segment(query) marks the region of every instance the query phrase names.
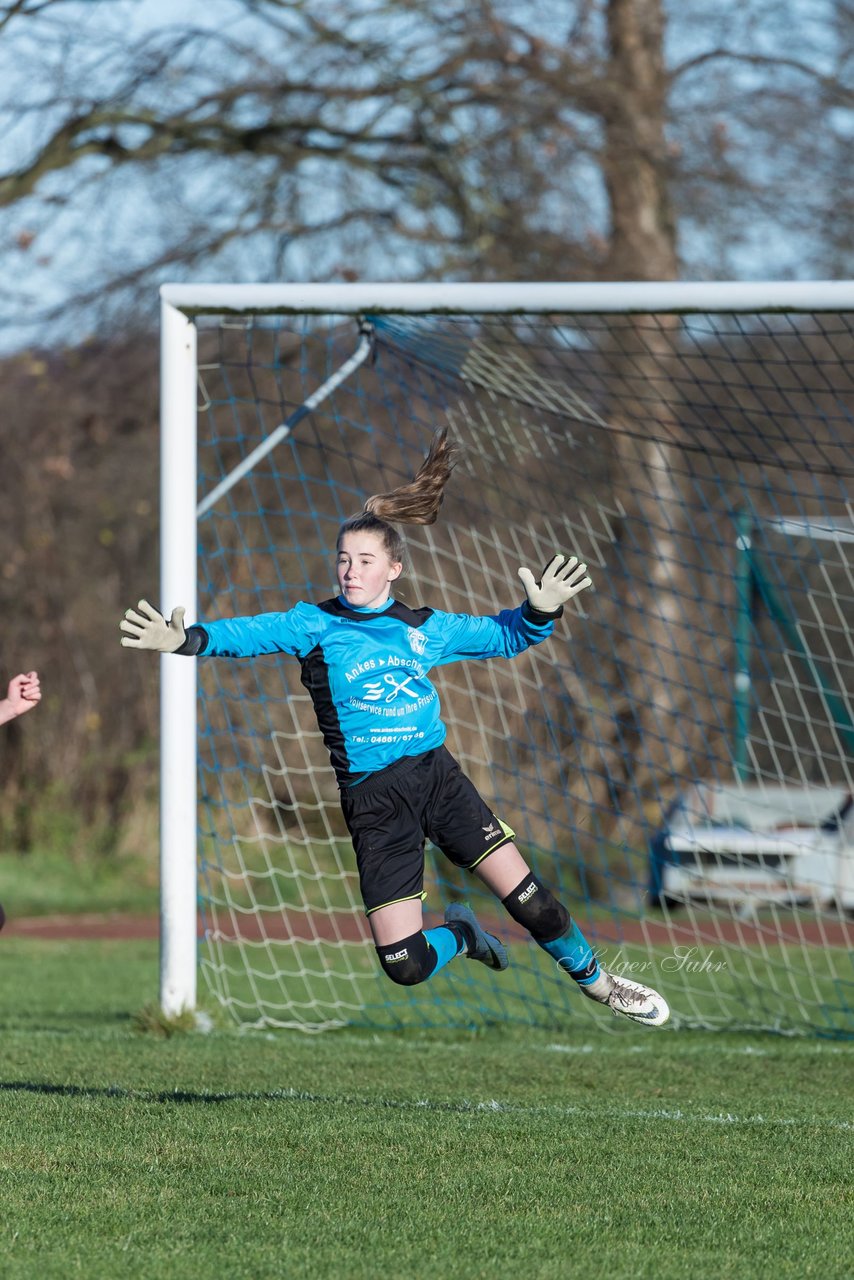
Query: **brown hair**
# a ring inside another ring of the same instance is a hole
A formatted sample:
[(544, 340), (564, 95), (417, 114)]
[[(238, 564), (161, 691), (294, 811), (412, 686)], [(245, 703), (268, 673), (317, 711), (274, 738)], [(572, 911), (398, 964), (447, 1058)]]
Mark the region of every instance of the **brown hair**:
[(448, 441), (448, 429), (444, 428), (434, 435), (428, 453), (412, 481), (390, 492), (372, 495), (365, 503), (363, 511), (343, 522), (338, 535), (338, 546), (345, 534), (351, 532), (374, 532), (382, 538), (384, 547), (392, 562), (405, 563), (405, 540), (390, 522), (427, 525), (435, 523), (443, 498), (443, 493), (459, 454), (458, 446)]
[(435, 524), (443, 498), (443, 492), (456, 462), (459, 449), (448, 441), (448, 428), (443, 428), (434, 435), (427, 455), (412, 481), (388, 493), (374, 495), (365, 502), (364, 511), (387, 521), (417, 524)]

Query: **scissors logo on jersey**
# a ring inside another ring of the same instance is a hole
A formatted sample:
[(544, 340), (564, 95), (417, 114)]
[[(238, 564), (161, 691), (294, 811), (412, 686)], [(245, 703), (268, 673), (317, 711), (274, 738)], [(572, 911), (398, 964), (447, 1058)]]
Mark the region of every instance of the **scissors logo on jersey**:
[(388, 672), (379, 680), (366, 682), (363, 688), (362, 698), (366, 701), (377, 702), (384, 698), (385, 703), (394, 702), (400, 694), (417, 701), (419, 694), (410, 687), (416, 676), (406, 676), (400, 679), (393, 672)]

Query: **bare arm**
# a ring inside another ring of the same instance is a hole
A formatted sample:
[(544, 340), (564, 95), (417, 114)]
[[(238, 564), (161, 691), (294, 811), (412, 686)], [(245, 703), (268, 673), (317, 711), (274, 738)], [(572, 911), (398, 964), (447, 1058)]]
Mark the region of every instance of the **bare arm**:
[(38, 672), (33, 671), (17, 675), (9, 683), (6, 698), (0, 701), (0, 724), (5, 723), (33, 709), (41, 699), (41, 693)]

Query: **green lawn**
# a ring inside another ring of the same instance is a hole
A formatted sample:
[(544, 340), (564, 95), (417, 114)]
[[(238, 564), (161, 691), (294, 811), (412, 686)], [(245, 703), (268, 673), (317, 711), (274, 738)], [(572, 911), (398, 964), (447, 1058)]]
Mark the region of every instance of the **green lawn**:
[(456, 1031), (238, 1032), (228, 1027), (164, 1038), (135, 1031), (134, 1013), (157, 997), (156, 946), (130, 943), (43, 943), (0, 935), (2, 1060), (0, 1166), (3, 1190), (0, 1275), (13, 1277), (192, 1277), (421, 1278), (518, 1277), (683, 1280), (687, 1277), (849, 1277), (854, 1256), (851, 1085), (854, 1054), (849, 1044), (768, 1036), (627, 1030), (616, 1036), (581, 1018), (551, 1032), (522, 1027)]
[(116, 858), (80, 857), (39, 849), (25, 855), (0, 851), (0, 900), (10, 918), (72, 913), (127, 912), (156, 914), (159, 906), (156, 859), (147, 863)]

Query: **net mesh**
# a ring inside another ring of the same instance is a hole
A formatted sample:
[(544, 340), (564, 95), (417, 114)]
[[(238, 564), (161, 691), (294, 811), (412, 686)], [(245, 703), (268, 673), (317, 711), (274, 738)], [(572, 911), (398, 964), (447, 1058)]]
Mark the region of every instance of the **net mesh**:
[[(437, 429), (447, 425), (464, 450), (435, 527), (407, 531), (412, 566), (395, 595), (411, 605), (488, 615), (521, 602), (518, 565), (539, 569), (558, 548), (579, 553), (590, 565), (595, 587), (571, 605), (551, 640), (513, 661), (463, 662), (435, 672), (451, 749), (543, 879), (561, 894), (609, 970), (658, 985), (672, 1004), (675, 1024), (846, 1033), (854, 1026), (849, 920), (854, 906), (854, 828), (846, 804), (852, 785), (852, 512), (847, 497), (854, 468), (850, 315), (717, 315), (372, 317), (373, 353), (308, 415), (300, 408), (352, 355), (360, 335), (353, 317), (265, 317), (200, 320), (200, 498), (209, 493), (283, 423), (293, 428), (200, 518), (199, 609), (201, 620), (279, 610), (335, 595), (333, 564), (337, 527), (371, 495), (410, 480)], [(511, 942), (513, 965), (500, 977), (460, 960), (417, 989), (394, 988), (378, 971), (332, 772), (294, 658), (200, 662), (201, 898), (205, 929), (201, 966), (211, 993), (238, 1022), (320, 1029), (354, 1021), (376, 1026), (467, 1025), (506, 1019), (553, 1026), (604, 1016), (504, 917), (494, 898), (428, 846), (425, 924), (437, 923), (448, 899), (464, 897)]]

